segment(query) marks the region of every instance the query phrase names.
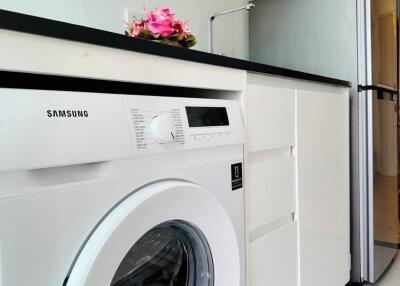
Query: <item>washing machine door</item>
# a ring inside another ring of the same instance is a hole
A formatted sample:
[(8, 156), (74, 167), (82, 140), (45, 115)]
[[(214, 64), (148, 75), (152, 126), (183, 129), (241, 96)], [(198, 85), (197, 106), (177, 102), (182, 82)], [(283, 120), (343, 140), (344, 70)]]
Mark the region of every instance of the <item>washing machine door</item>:
[(69, 286), (206, 286), (240, 286), (240, 272), (239, 249), (235, 232), (231, 220), (221, 204), (213, 196), (210, 192), (196, 184), (180, 181), (173, 180), (154, 183), (136, 191), (122, 201), (104, 217), (92, 233), (81, 250), (64, 285)]

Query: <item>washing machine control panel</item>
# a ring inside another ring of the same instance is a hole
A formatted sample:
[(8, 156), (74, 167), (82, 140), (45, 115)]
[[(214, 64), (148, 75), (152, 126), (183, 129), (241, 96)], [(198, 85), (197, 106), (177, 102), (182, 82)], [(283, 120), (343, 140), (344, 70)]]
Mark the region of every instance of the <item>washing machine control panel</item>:
[[(137, 107), (128, 109), (128, 114), (130, 115), (134, 145), (134, 149), (139, 150), (150, 150), (159, 148), (158, 145), (183, 145), (185, 141), (184, 133), (182, 123), (182, 117), (179, 109), (175, 108), (167, 109), (159, 109), (149, 106), (135, 106)], [(131, 100), (129, 97), (127, 101)], [(147, 101), (144, 98), (143, 101)]]
[(124, 97), (131, 128), (133, 147), (134, 152), (145, 153), (169, 151), (200, 148), (223, 145), (227, 145), (243, 143), (243, 128), (242, 119), (239, 106), (236, 101), (228, 100), (184, 98), (128, 95)]
[[(0, 127), (0, 138), (6, 138), (10, 140), (0, 140), (0, 171), (36, 169), (109, 161), (124, 158), (129, 158), (133, 155), (185, 150), (243, 143), (243, 125), (239, 106), (236, 101), (226, 100), (163, 97), (136, 95), (106, 94), (107, 93), (96, 94), (81, 92), (15, 89), (0, 89), (0, 120), (8, 123)], [(17, 110), (24, 110), (24, 112), (14, 112)]]

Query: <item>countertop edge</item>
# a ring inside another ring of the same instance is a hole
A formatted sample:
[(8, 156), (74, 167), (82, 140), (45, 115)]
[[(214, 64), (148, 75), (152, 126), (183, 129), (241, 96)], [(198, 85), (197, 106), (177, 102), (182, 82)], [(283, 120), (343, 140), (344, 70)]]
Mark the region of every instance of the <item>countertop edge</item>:
[(244, 70), (261, 74), (284, 77), (334, 85), (345, 87), (351, 87), (351, 82), (323, 76), (263, 64), (234, 58), (212, 54), (200, 51), (174, 47), (166, 45), (138, 39), (128, 37), (124, 35), (69, 23), (18, 13), (0, 9), (0, 29), (4, 29), (73, 41), (120, 49), (147, 54), (160, 56), (230, 68)]

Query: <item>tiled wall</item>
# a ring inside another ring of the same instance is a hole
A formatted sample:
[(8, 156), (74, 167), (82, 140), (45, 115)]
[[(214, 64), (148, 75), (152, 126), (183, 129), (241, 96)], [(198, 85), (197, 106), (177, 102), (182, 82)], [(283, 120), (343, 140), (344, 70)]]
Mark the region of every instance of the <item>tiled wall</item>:
[[(217, 11), (234, 8), (246, 4), (247, 0), (219, 0), (217, 1), (209, 0), (126, 0), (2, 0), (0, 3), (0, 9), (9, 10), (62, 21), (91, 27), (119, 33), (123, 33), (124, 28), (122, 21), (124, 8), (128, 8), (132, 15), (143, 15), (143, 4), (152, 9), (158, 6), (171, 8), (176, 14), (178, 18), (185, 19), (190, 19), (190, 24), (192, 31), (197, 37), (199, 43), (193, 48), (198, 50), (207, 51), (208, 47), (208, 20), (211, 14)], [(229, 56), (248, 59), (248, 13), (243, 11), (231, 16), (230, 15), (216, 19), (216, 28), (215, 51)]]

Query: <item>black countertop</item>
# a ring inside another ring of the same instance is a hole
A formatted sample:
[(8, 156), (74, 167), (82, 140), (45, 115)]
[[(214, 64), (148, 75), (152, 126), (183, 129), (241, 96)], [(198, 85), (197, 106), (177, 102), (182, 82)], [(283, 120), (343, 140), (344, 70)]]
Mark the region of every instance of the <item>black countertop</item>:
[(195, 50), (185, 49), (133, 38), (124, 35), (63, 22), (32, 16), (13, 12), (0, 9), (0, 29), (5, 29), (74, 41), (120, 49), (142, 53), (202, 63), (249, 71), (264, 74), (317, 82), (347, 87), (351, 87), (351, 83), (347, 81), (322, 76), (268, 65), (229, 57), (212, 54)]

